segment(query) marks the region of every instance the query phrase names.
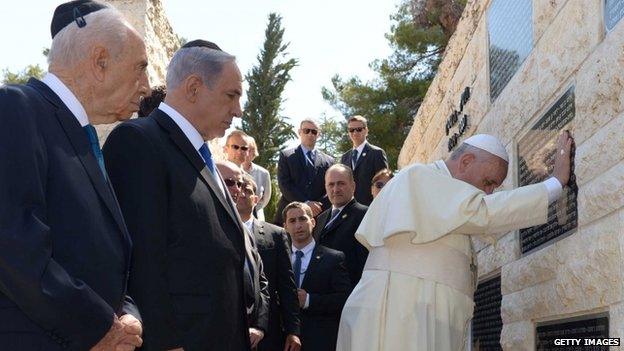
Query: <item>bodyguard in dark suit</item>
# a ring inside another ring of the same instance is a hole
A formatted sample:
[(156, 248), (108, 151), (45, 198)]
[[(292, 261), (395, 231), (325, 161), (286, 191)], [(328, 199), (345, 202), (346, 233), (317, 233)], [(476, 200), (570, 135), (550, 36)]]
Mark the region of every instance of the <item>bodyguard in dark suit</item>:
[(295, 279), (299, 287), (298, 292), (299, 304), (301, 308), (301, 330), (302, 350), (309, 351), (318, 351), (335, 350), (341, 311), (351, 289), (351, 285), (345, 263), (344, 253), (316, 244), (312, 236), (312, 232), (315, 224), (311, 209), (306, 204), (295, 202), (286, 206), (284, 210), (285, 228), (292, 240), (291, 255)]
[(237, 208), (245, 225), (253, 234), (256, 246), (262, 259), (264, 272), (268, 280), (270, 295), (269, 324), (264, 337), (258, 346), (258, 350), (263, 351), (282, 350), (297, 351), (300, 347), (299, 309), (297, 297), (297, 288), (295, 284), (289, 254), (289, 243), (286, 232), (280, 227), (255, 219), (252, 215), (253, 209), (259, 201), (256, 191), (257, 187), (252, 177), (247, 174), (243, 176), (242, 189), (237, 201)]
[(311, 208), (315, 217), (328, 207), (329, 203), (324, 186), (324, 176), (327, 169), (334, 163), (334, 159), (321, 151), (314, 148), (321, 131), (316, 121), (306, 119), (301, 122), (298, 132), (301, 143), (299, 146), (281, 152), (278, 164), (278, 184), (281, 191), (281, 197), (278, 203), (274, 220), (274, 224), (279, 225), (283, 224), (282, 215), (282, 210), (289, 203), (295, 201), (307, 203)]
[(351, 169), (341, 164), (331, 166), (326, 174), (325, 181), (326, 188), (332, 207), (321, 214), (317, 219), (317, 224), (314, 231), (314, 238), (321, 245), (343, 252), (346, 258), (346, 263), (352, 285), (355, 286), (361, 277), (362, 271), (368, 255), (368, 250), (356, 240), (354, 235), (369, 207), (360, 204), (353, 197), (355, 186)]
[[(258, 344), (264, 337), (268, 329), (269, 315), (269, 292), (268, 281), (264, 273), (263, 262), (257, 249), (252, 232), (245, 225), (245, 247), (246, 251), (245, 272), (245, 292), (247, 307), (247, 317), (250, 341), (252, 349), (256, 348)], [(219, 161), (216, 165), (229, 193), (228, 199), (238, 211), (238, 200), (245, 197), (243, 190), (243, 170), (233, 162), (229, 161)]]
[(240, 117), (241, 74), (232, 55), (211, 48), (205, 41), (192, 41), (176, 52), (168, 68), (167, 79), (167, 95), (164, 102), (147, 117), (122, 123), (113, 130), (104, 147), (106, 164), (134, 243), (129, 290), (141, 310), (144, 323), (144, 350), (167, 350), (172, 349), (234, 351), (250, 349), (245, 298), (245, 238), (241, 222), (228, 198), (227, 191), (216, 169), (206, 141), (222, 136), (234, 117)]
[(366, 139), (368, 134), (367, 121), (363, 116), (353, 116), (348, 121), (348, 130), (349, 136), (353, 144), (353, 148), (342, 155), (341, 159), (341, 163), (352, 169), (356, 185), (355, 194), (355, 199), (360, 203), (367, 206), (371, 203), (373, 199), (370, 188), (372, 179), (376, 173), (380, 170), (388, 167), (387, 157), (384, 150), (369, 143)]
[[(129, 350), (141, 344), (141, 326), (139, 312), (126, 294), (126, 282), (130, 262), (131, 242), (120, 210), (107, 178), (93, 124), (104, 124), (127, 119), (137, 110), (140, 96), (148, 94), (145, 47), (141, 38), (115, 10), (98, 3), (84, 2), (59, 5), (53, 18), (49, 73), (41, 80), (32, 79), (25, 85), (0, 87), (0, 274), (0, 349), (25, 351), (86, 350), (111, 350), (123, 343)], [(88, 39), (83, 47), (65, 47), (79, 34)], [(79, 28), (70, 16), (77, 11), (84, 16), (85, 25)], [(111, 33), (122, 33), (128, 35), (124, 41), (111, 41)], [(109, 30), (105, 33), (98, 29), (106, 22)], [(111, 52), (125, 53), (113, 58)]]

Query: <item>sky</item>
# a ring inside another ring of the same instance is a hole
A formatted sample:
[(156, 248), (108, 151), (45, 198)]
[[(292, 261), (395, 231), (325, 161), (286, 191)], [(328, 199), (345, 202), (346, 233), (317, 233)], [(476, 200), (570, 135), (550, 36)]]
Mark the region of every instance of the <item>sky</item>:
[[(292, 81), (287, 85), (283, 95), (282, 114), (290, 118), (292, 123), (298, 126), (300, 120), (306, 118), (320, 118), (323, 114), (337, 118), (344, 117), (321, 98), (321, 87), (331, 87), (330, 78), (337, 73), (343, 77), (357, 76), (365, 81), (374, 78), (374, 73), (368, 66), (372, 60), (388, 56), (391, 51), (384, 36), (390, 29), (390, 15), (395, 12), (399, 0), (316, 0), (312, 1), (272, 0), (203, 1), (197, 0), (162, 0), (164, 8), (175, 33), (189, 40), (200, 38), (216, 42), (224, 50), (236, 56), (241, 71), (244, 76), (255, 64), (264, 40), (264, 35), (269, 13), (275, 12), (281, 15), (285, 41), (290, 42), (289, 56), (299, 59), (299, 65), (291, 71)], [(47, 66), (41, 50), (50, 46), (50, 21), (55, 7), (64, 1), (52, 0), (38, 0), (33, 8), (33, 2), (19, 1), (3, 1), (0, 22), (5, 29), (0, 36), (0, 69), (20, 70), (29, 64), (39, 63), (43, 68)]]

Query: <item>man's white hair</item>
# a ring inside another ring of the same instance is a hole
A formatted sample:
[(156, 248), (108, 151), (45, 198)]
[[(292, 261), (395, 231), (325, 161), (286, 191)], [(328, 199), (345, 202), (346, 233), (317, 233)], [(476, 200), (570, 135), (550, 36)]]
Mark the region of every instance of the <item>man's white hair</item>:
[(94, 42), (100, 43), (108, 49), (111, 56), (114, 60), (120, 54), (128, 37), (129, 29), (132, 28), (119, 11), (112, 7), (111, 7), (87, 14), (84, 18), (87, 24), (85, 27), (79, 28), (75, 21), (69, 24), (54, 36), (48, 56), (48, 62), (50, 66), (57, 65), (64, 67), (71, 67), (83, 60), (87, 57)]
[(234, 62), (236, 57), (220, 50), (211, 49), (206, 47), (189, 47), (187, 48), (182, 48), (175, 53), (167, 68), (166, 81), (167, 89), (170, 90), (176, 89), (181, 83), (191, 75), (196, 75), (200, 77), (205, 85), (212, 88), (220, 76), (225, 64), (229, 62)]

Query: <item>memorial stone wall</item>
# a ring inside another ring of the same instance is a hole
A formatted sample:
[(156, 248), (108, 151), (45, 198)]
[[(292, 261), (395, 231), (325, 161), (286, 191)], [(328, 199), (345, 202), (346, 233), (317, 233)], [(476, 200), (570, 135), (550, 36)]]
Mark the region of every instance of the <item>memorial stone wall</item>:
[[(502, 190), (542, 181), (551, 171), (556, 136), (561, 129), (571, 129), (576, 141), (573, 181), (560, 200), (550, 206), (548, 223), (542, 226), (501, 234), (497, 243), (490, 246), (476, 239), (480, 288), (471, 343), (482, 350), (548, 350), (552, 337), (605, 336), (624, 338), (624, 19), (624, 0), (474, 0), (468, 2), (433, 82), (415, 118), (413, 126), (400, 154), (399, 167), (418, 162), (425, 163), (444, 158), (468, 136), (480, 133), (494, 134), (503, 141), (510, 156), (510, 167)], [(500, 296), (501, 329), (495, 316), (497, 305), (491, 296)], [(491, 346), (492, 332), (500, 334), (499, 345)], [(500, 295), (496, 284), (500, 279)]]

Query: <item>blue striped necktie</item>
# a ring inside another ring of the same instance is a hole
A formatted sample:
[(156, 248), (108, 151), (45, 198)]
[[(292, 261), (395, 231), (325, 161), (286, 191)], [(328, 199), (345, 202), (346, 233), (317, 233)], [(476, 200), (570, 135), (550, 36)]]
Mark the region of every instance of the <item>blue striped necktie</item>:
[(105, 167), (103, 155), (100, 147), (98, 138), (97, 133), (95, 129), (92, 124), (86, 124), (83, 128), (87, 135), (91, 149), (97, 161), (105, 180), (108, 180), (107, 173)]

